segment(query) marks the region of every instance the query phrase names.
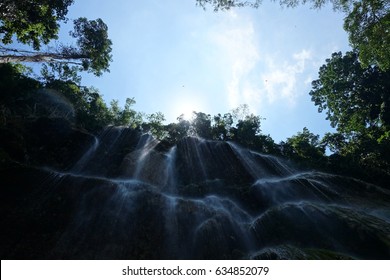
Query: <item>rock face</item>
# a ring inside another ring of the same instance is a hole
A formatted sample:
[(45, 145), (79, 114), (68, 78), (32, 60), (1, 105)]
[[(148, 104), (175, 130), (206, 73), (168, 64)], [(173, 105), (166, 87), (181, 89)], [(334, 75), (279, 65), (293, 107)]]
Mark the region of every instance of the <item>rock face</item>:
[(36, 166), (40, 166), (44, 165), (53, 167), (57, 169), (63, 169), (70, 168), (84, 153), (86, 148), (90, 146), (94, 141), (94, 136), (84, 131), (73, 128), (70, 122), (62, 118), (51, 118), (44, 117), (30, 120), (21, 119), (10, 122), (5, 126), (0, 127), (0, 162), (5, 159), (1, 153), (5, 153), (12, 159), (25, 164)]
[[(152, 137), (127, 128), (109, 127), (96, 138), (74, 134), (73, 130), (58, 132), (64, 143), (72, 143), (72, 137), (81, 137), (87, 145), (76, 161), (77, 148), (67, 149), (66, 164), (59, 164), (60, 158), (36, 161), (34, 165), (11, 163), (1, 169), (1, 186), (2, 227), (0, 252), (3, 259), (239, 259), (244, 258), (267, 259), (347, 259), (351, 258), (378, 259), (390, 259), (390, 190), (354, 179), (313, 171), (300, 171), (278, 158), (249, 151), (232, 143), (207, 141), (196, 138), (186, 138), (173, 147), (163, 147)], [(50, 140), (41, 149), (52, 155)], [(40, 124), (44, 127), (51, 124)]]

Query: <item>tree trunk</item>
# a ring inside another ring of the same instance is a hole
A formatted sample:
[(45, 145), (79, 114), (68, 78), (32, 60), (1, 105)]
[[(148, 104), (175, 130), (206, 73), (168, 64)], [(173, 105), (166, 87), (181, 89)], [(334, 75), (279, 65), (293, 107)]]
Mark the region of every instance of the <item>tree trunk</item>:
[(0, 55), (0, 63), (12, 63), (33, 62), (43, 63), (46, 62), (62, 62), (67, 63), (82, 64), (80, 63), (72, 62), (72, 60), (78, 60), (86, 58), (89, 58), (84, 55), (79, 55), (67, 56), (58, 54), (50, 53), (39, 53), (41, 54), (27, 55)]
[(3, 55), (1, 56), (0, 57), (0, 63), (11, 63), (30, 62), (48, 62), (53, 60), (53, 58), (49, 56), (45, 55), (34, 55), (30, 56), (24, 55)]

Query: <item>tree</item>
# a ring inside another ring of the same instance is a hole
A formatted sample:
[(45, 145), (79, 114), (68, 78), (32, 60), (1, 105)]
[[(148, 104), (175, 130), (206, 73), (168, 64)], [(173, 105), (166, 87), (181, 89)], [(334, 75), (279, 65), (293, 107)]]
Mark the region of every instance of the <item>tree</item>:
[(227, 0), (196, 0), (198, 6), (203, 7), (201, 8), (205, 9), (207, 5), (211, 5), (214, 9), (214, 11), (224, 10), (228, 10), (232, 8), (239, 7), (243, 7), (250, 6), (248, 7), (258, 8), (261, 3), (261, 0), (247, 1)]
[(188, 120), (184, 119), (184, 115), (180, 115), (177, 119), (178, 123), (171, 123), (166, 126), (165, 129), (167, 132), (166, 140), (171, 144), (175, 144), (182, 139), (188, 136), (189, 136), (189, 132), (191, 124)]
[(133, 128), (137, 128), (141, 126), (143, 121), (142, 119), (142, 115), (134, 110), (133, 111), (132, 106), (137, 102), (132, 98), (126, 98), (124, 108), (119, 107), (119, 101), (117, 100), (113, 100), (110, 102), (110, 106), (109, 110), (112, 116), (111, 124), (117, 126), (127, 126)]
[(280, 150), (278, 145), (277, 145), (269, 134), (268, 135), (264, 135), (262, 134), (257, 137), (256, 146), (255, 148), (260, 151), (264, 153), (273, 154), (280, 154)]
[[(0, 56), (0, 63), (19, 62), (43, 62), (66, 65), (71, 64), (78, 65), (80, 70), (91, 72), (98, 76), (102, 75), (103, 71), (109, 71), (108, 68), (112, 58), (111, 53), (112, 49), (111, 47), (112, 43), (110, 39), (108, 39), (108, 27), (101, 19), (93, 20), (88, 20), (85, 18), (80, 18), (74, 21), (74, 31), (69, 32), (71, 36), (76, 39), (76, 46), (66, 46), (62, 45), (52, 52), (36, 52), (15, 50), (3, 48), (8, 54)], [(15, 55), (11, 55), (10, 52), (18, 53)]]
[(18, 115), (22, 117), (21, 119), (26, 118), (33, 110), (35, 104), (35, 100), (31, 101), (36, 92), (42, 88), (42, 84), (30, 77), (23, 75), (18, 66), (20, 65), (0, 64), (0, 127), (7, 124), (8, 120), (14, 115)]
[(390, 150), (389, 142), (390, 128), (390, 71), (383, 71), (377, 66), (370, 66), (364, 69), (358, 58), (358, 54), (354, 52), (347, 52), (344, 56), (340, 52), (332, 54), (331, 58), (326, 60), (326, 64), (321, 67), (319, 73), (319, 79), (312, 82), (313, 89), (310, 93), (312, 100), (318, 107), (319, 112), (326, 111), (327, 117), (331, 122), (332, 126), (337, 128), (337, 133), (326, 134), (322, 141), (331, 151), (343, 157), (350, 162), (358, 165), (368, 170), (380, 170), (390, 174), (390, 164), (389, 160)]
[(351, 46), (359, 52), (359, 57), (363, 66), (366, 67), (373, 64), (377, 65), (384, 70), (390, 70), (390, 2), (387, 0), (368, 0), (364, 1), (358, 1), (353, 3), (353, 8), (345, 19), (344, 28), (348, 33)]
[(193, 112), (194, 116), (194, 117), (191, 123), (191, 127), (194, 135), (206, 139), (211, 139), (212, 137), (211, 124), (211, 116), (210, 114), (206, 114), (202, 112)]
[(50, 82), (56, 80), (69, 81), (73, 82), (77, 84), (81, 83), (82, 76), (81, 78), (79, 71), (79, 67), (72, 65), (57, 63), (50, 62), (42, 65), (41, 72), (42, 79), (47, 82)]
[[(263, 0), (253, 0), (249, 1), (245, 0), (241, 1), (237, 0), (196, 0), (197, 5), (205, 9), (208, 5), (212, 6), (216, 12), (219, 11), (224, 11), (232, 9), (230, 8), (244, 7), (259, 8)], [(311, 3), (312, 7), (317, 9), (323, 7), (325, 4), (330, 3), (332, 4), (335, 10), (343, 10), (347, 9), (350, 4), (356, 0), (279, 0), (279, 5), (286, 7), (295, 7), (300, 4), (304, 4)], [(276, 2), (276, 0), (272, 0), (272, 2)]]
[(367, 128), (378, 127), (388, 130), (390, 123), (390, 71), (383, 72), (376, 66), (371, 66), (364, 69), (359, 61), (357, 53), (353, 52), (348, 52), (343, 56), (341, 52), (333, 53), (331, 58), (326, 60), (326, 64), (321, 67), (319, 73), (319, 79), (312, 82), (312, 89), (309, 93), (319, 112), (326, 110), (328, 120), (330, 120), (332, 127), (336, 127), (339, 132), (344, 134), (359, 133), (365, 132)]
[(242, 145), (253, 148), (261, 146), (259, 143), (259, 137), (261, 130), (261, 121), (264, 119), (259, 116), (257, 116), (250, 112), (248, 104), (242, 104), (236, 108), (232, 110), (231, 119), (234, 126), (230, 125), (231, 127), (229, 132), (229, 136), (232, 140), (236, 141)]
[(345, 136), (341, 133), (333, 133), (327, 132), (321, 140), (321, 143), (328, 148), (332, 152), (336, 154), (345, 154), (345, 149), (346, 151), (347, 144)]
[(224, 141), (229, 140), (231, 136), (230, 133), (233, 122), (233, 118), (232, 114), (228, 113), (227, 113), (223, 115), (219, 114), (215, 115), (214, 118), (212, 128), (212, 138), (215, 140), (220, 140)]
[(324, 158), (325, 148), (320, 141), (319, 136), (312, 133), (305, 126), (302, 131), (291, 137), (286, 139), (288, 140), (284, 144), (284, 154), (289, 157), (298, 160), (305, 160), (314, 163), (322, 162), (320, 161)]
[(160, 140), (161, 140), (166, 137), (167, 132), (165, 130), (163, 123), (165, 121), (165, 117), (163, 113), (159, 112), (155, 113), (153, 113), (146, 116), (148, 123), (143, 123), (142, 128), (147, 131), (149, 132), (155, 137)]
[(35, 50), (39, 50), (42, 44), (48, 44), (50, 40), (57, 39), (57, 35), (59, 30), (59, 25), (58, 21), (66, 21), (65, 17), (68, 11), (68, 7), (75, 1), (71, 0), (2, 0), (0, 3), (0, 39), (3, 44), (11, 44), (14, 35), (18, 41), (24, 44), (32, 45)]
[(237, 123), (235, 128), (232, 130), (233, 138), (234, 140), (247, 147), (249, 147), (253, 148), (257, 146), (258, 142), (258, 137), (261, 131), (261, 122), (262, 118), (253, 114), (248, 114), (250, 115), (246, 115), (243, 119), (239, 119)]

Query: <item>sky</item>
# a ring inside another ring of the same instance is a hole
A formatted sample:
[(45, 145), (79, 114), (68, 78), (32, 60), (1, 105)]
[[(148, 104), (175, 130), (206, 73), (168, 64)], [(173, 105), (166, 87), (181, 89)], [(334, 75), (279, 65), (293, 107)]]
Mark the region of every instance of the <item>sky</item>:
[[(263, 134), (269, 134), (277, 142), (284, 140), (306, 127), (312, 132), (321, 136), (326, 132), (333, 131), (324, 114), (319, 114), (314, 104), (310, 99), (311, 81), (317, 79), (319, 67), (336, 51), (350, 51), (347, 35), (343, 29), (343, 14), (334, 12), (330, 6), (314, 11), (308, 5), (292, 9), (280, 7), (278, 3), (265, 0), (259, 9), (240, 8), (225, 12), (214, 12), (211, 6), (206, 11), (196, 5), (196, 0), (145, 0), (141, 1), (127, 0), (99, 1), (95, 0), (76, 0), (69, 10), (68, 17), (72, 20), (82, 16), (91, 19), (102, 18), (109, 28), (109, 36), (113, 43), (113, 60), (109, 72), (98, 78), (91, 75), (84, 75), (82, 85), (98, 87), (106, 102), (116, 98), (122, 105), (128, 96), (136, 100), (135, 110), (147, 113), (163, 112), (168, 122), (174, 122), (180, 114), (190, 115), (192, 111), (202, 112), (214, 115), (218, 113), (224, 114), (244, 103), (249, 105), (251, 112), (264, 118), (261, 125)], [(64, 28), (59, 39), (67, 36)]]

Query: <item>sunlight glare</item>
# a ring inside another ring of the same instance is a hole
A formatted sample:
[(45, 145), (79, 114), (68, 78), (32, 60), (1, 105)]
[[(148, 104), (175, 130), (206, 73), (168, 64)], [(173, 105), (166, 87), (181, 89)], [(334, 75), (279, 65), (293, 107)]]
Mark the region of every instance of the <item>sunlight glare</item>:
[(203, 107), (201, 103), (203, 102), (194, 96), (199, 96), (199, 94), (192, 93), (194, 94), (186, 94), (185, 96), (181, 96), (181, 98), (177, 98), (176, 103), (175, 101), (174, 111), (176, 118), (182, 115), (183, 115), (183, 119), (189, 121), (193, 118), (193, 111), (200, 112), (206, 108), (201, 108)]
[(195, 111), (192, 104), (186, 103), (182, 104), (180, 104), (178, 108), (179, 114), (179, 116), (183, 115), (183, 119), (188, 121), (192, 119), (193, 115), (193, 111)]

